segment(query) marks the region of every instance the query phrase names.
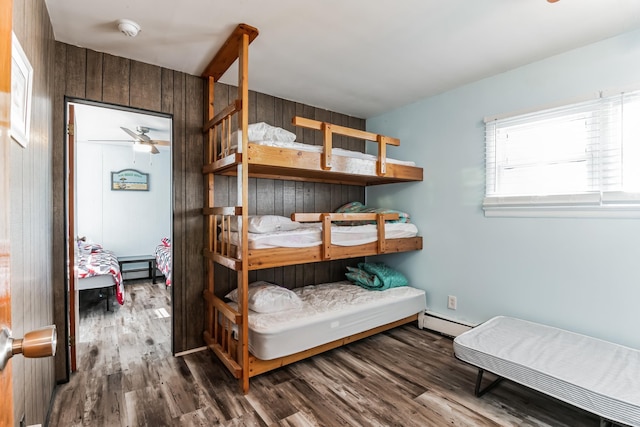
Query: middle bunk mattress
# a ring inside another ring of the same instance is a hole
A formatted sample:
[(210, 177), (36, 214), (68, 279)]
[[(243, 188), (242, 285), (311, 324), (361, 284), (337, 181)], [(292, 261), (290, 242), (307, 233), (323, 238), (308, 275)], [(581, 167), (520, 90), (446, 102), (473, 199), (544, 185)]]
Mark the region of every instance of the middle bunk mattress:
[[(381, 291), (372, 291), (347, 281), (306, 286), (292, 290), (265, 282), (254, 282), (249, 287), (249, 350), (257, 359), (268, 360), (290, 355), (404, 319), (426, 310), (426, 298), (425, 291), (408, 286), (395, 287)], [(236, 299), (234, 290), (226, 296), (232, 300)], [(231, 302), (232, 307), (237, 308), (237, 304)]]

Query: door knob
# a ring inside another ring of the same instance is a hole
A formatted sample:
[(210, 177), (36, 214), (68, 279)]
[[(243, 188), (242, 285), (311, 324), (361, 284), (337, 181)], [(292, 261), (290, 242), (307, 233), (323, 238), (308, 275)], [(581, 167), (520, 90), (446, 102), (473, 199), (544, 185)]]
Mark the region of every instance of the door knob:
[(5, 367), (11, 357), (16, 354), (23, 354), (24, 357), (33, 358), (38, 358), (51, 356), (55, 356), (57, 341), (57, 334), (55, 325), (51, 325), (43, 328), (26, 333), (22, 339), (11, 338), (11, 330), (5, 327), (0, 330), (0, 371)]

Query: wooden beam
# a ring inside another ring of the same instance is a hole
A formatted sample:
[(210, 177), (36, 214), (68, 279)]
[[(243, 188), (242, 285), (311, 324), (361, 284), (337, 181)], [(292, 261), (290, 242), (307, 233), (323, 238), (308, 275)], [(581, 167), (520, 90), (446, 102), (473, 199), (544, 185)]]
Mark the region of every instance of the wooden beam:
[(229, 207), (211, 207), (203, 208), (203, 215), (235, 215), (237, 216), (242, 215), (242, 206), (233, 206)]
[(217, 114), (203, 126), (203, 133), (205, 133), (212, 128), (220, 123), (226, 118), (231, 115), (241, 110), (242, 108), (242, 102), (240, 99), (236, 99), (233, 103), (224, 108), (222, 111)]
[[(389, 145), (400, 146), (400, 139), (381, 135), (370, 132), (355, 129), (333, 124), (331, 124), (331, 132), (334, 133), (350, 137), (362, 139), (374, 142), (378, 142), (380, 137), (384, 138), (384, 143)], [(322, 131), (324, 131), (324, 126), (325, 122), (323, 122), (311, 119), (295, 116), (292, 120), (293, 125), (307, 128)]]
[(259, 33), (258, 29), (249, 25), (242, 23), (237, 26), (233, 32), (224, 43), (202, 73), (201, 77), (213, 77), (216, 82), (220, 79), (229, 68), (238, 58), (239, 48), (242, 42), (243, 35), (248, 34), (250, 43), (257, 37)]

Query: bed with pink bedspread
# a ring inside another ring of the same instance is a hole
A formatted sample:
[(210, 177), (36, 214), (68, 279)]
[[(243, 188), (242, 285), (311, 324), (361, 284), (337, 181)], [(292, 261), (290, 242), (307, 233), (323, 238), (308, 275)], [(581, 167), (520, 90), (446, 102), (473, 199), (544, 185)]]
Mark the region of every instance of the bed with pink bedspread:
[(103, 249), (100, 244), (80, 242), (79, 247), (76, 265), (76, 270), (78, 279), (77, 290), (97, 289), (115, 287), (115, 293), (117, 301), (121, 306), (124, 302), (124, 287), (122, 277), (117, 258), (114, 252)]

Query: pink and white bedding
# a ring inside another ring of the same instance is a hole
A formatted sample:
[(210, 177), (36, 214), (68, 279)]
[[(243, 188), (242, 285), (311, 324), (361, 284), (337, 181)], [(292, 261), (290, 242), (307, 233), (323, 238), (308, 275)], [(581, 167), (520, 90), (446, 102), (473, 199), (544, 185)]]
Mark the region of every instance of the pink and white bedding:
[(104, 250), (100, 245), (94, 244), (81, 244), (79, 250), (77, 261), (77, 270), (78, 278), (82, 279), (100, 276), (111, 276), (116, 290), (116, 299), (121, 306), (124, 302), (124, 287), (117, 257), (112, 251)]
[(172, 265), (171, 250), (171, 244), (169, 238), (164, 238), (166, 239), (162, 239), (162, 243), (156, 247), (155, 251), (156, 265), (157, 267), (165, 277), (166, 286), (171, 286), (172, 281), (171, 276)]

